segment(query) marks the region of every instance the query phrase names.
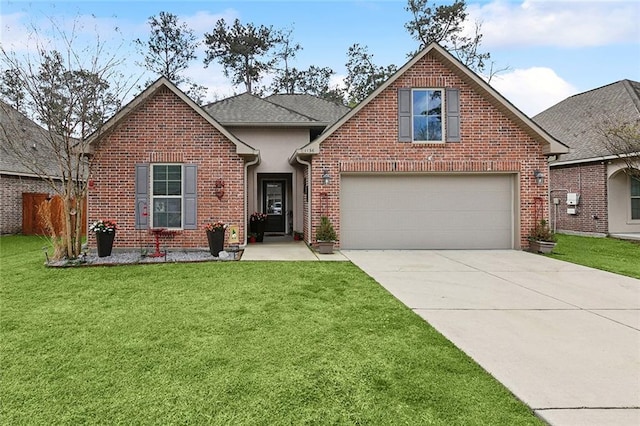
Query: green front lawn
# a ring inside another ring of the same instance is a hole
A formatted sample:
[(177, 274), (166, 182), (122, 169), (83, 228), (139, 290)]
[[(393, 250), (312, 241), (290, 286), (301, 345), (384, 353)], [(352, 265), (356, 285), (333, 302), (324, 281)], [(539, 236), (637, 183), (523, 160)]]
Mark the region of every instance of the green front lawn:
[(601, 238), (577, 236), (558, 234), (558, 242), (553, 252), (549, 256), (557, 259), (633, 277), (640, 279), (640, 243), (609, 238)]
[(0, 311), (1, 418), (3, 424), (363, 424), (431, 424), (450, 425), (489, 424), (542, 424), (531, 411), (482, 369), (354, 265), (341, 262), (232, 262), (48, 269), (43, 266), (42, 240), (28, 237), (0, 237), (1, 286)]

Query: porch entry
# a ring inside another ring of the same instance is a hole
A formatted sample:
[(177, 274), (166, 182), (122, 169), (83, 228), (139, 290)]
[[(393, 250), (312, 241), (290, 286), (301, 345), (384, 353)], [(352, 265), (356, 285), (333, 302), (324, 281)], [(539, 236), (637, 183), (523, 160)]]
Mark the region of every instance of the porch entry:
[(262, 202), (263, 210), (262, 212), (267, 214), (267, 219), (265, 229), (265, 233), (280, 233), (284, 234), (286, 230), (286, 206), (287, 180), (275, 179), (271, 180), (262, 180), (262, 192), (263, 198)]

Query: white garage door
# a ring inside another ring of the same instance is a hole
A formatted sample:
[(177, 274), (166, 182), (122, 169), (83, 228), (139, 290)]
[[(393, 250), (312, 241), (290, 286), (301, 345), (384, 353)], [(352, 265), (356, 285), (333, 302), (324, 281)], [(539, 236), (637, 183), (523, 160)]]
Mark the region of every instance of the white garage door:
[(514, 249), (514, 235), (515, 175), (483, 175), (342, 175), (341, 180), (341, 226), (340, 245), (346, 249)]

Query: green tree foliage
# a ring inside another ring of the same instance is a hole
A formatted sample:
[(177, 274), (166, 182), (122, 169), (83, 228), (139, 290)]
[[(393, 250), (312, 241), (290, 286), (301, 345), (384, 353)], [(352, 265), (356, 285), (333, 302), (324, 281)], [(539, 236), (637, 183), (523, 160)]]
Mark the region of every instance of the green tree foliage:
[(140, 64), (153, 73), (163, 76), (178, 86), (185, 88), (187, 94), (201, 104), (204, 93), (204, 87), (198, 85), (183, 74), (191, 62), (196, 59), (195, 51), (199, 44), (192, 30), (184, 23), (180, 23), (177, 16), (171, 13), (162, 11), (156, 16), (151, 16), (148, 21), (152, 33), (146, 41), (139, 39), (134, 40), (140, 54), (144, 56), (144, 62)]
[(296, 93), (296, 86), (301, 77), (302, 73), (295, 68), (291, 67), (291, 62), (295, 57), (298, 51), (302, 50), (301, 45), (293, 41), (291, 37), (292, 31), (290, 28), (289, 30), (281, 31), (278, 44), (279, 48), (275, 54), (276, 62), (274, 69), (275, 73), (273, 82), (270, 88), (276, 93), (284, 93), (291, 94)]
[(211, 33), (205, 33), (205, 43), (207, 47), (204, 63), (206, 67), (214, 60), (219, 62), (223, 67), (224, 75), (232, 80), (232, 84), (239, 85), (244, 84), (247, 93), (253, 93), (255, 84), (259, 82), (265, 73), (272, 71), (277, 60), (274, 56), (274, 50), (282, 40), (282, 34), (271, 27), (261, 26), (257, 27), (250, 23), (243, 25), (237, 18), (232, 26), (228, 26), (224, 19), (219, 19)]
[(348, 49), (348, 60), (346, 64), (347, 72), (347, 76), (345, 80), (347, 99), (350, 106), (354, 106), (363, 100), (392, 75), (397, 71), (396, 65), (381, 66), (375, 65), (373, 61), (373, 54), (368, 53), (368, 47), (355, 44)]
[[(431, 43), (436, 42), (453, 54), (464, 64), (474, 71), (481, 73), (485, 70), (486, 63), (490, 58), (490, 54), (479, 52), (482, 37), (480, 23), (475, 23), (473, 35), (464, 35), (464, 25), (467, 19), (466, 5), (465, 0), (456, 0), (450, 5), (436, 5), (436, 1), (424, 0), (409, 0), (405, 10), (410, 12), (412, 17), (410, 21), (406, 23), (405, 27), (414, 39), (419, 42), (419, 51)], [(412, 52), (411, 56), (418, 52)]]
[(12, 69), (6, 69), (0, 76), (0, 95), (2, 99), (18, 111), (22, 111), (25, 98), (24, 88), (20, 79), (19, 71)]
[(300, 93), (312, 95), (339, 104), (344, 104), (344, 90), (335, 86), (331, 86), (330, 78), (336, 73), (329, 67), (320, 67), (312, 65), (306, 70), (300, 71), (296, 68), (289, 69), (287, 78), (283, 74), (276, 75), (270, 88), (276, 93), (284, 93), (291, 94)]

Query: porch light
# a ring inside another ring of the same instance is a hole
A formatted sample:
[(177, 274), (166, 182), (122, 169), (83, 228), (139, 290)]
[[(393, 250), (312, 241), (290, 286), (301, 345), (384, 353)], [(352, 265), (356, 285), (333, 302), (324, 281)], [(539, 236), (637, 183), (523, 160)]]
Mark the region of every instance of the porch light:
[(537, 170), (535, 171), (534, 172), (534, 176), (536, 180), (537, 185), (543, 185), (544, 181), (544, 175), (541, 171)]
[(331, 177), (328, 170), (323, 168), (322, 181), (324, 185), (328, 185), (330, 183)]

